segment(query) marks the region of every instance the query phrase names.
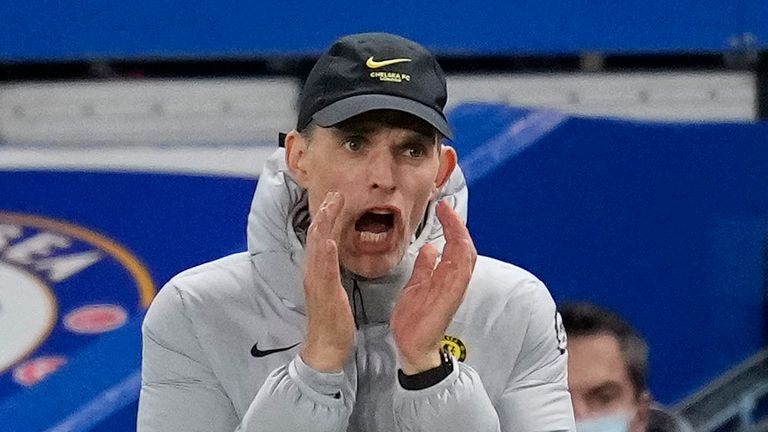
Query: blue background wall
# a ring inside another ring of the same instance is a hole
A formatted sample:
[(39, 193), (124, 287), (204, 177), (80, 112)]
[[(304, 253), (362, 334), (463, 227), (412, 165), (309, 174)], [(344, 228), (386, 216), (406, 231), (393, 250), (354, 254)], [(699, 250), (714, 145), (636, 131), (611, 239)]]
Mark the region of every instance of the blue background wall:
[(339, 35), (363, 31), (390, 31), (410, 37), (443, 54), (536, 54), (599, 51), (615, 52), (720, 51), (729, 49), (729, 38), (747, 33), (754, 35), (761, 46), (768, 44), (768, 2), (760, 0), (682, 0), (671, 3), (661, 0), (639, 2), (609, 1), (484, 1), (444, 3), (439, 7), (428, 1), (327, 2), (303, 1), (279, 2), (224, 0), (215, 2), (170, 0), (123, 2), (48, 0), (29, 2), (0, 0), (0, 61), (25, 61), (136, 58), (202, 58), (308, 54), (317, 54)]

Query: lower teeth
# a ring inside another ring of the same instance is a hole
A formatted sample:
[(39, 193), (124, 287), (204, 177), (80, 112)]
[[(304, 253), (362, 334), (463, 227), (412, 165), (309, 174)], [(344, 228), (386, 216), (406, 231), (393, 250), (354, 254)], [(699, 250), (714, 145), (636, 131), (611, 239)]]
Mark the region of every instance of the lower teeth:
[(361, 233), (360, 231), (360, 239), (364, 242), (378, 242), (384, 240), (387, 234), (386, 232), (376, 233), (366, 231), (362, 231)]

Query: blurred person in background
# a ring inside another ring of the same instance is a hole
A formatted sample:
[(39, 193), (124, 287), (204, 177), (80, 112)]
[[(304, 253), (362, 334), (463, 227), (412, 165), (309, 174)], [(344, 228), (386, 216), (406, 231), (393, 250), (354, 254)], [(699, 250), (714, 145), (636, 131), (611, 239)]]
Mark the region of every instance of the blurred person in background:
[(641, 335), (625, 320), (614, 312), (589, 303), (577, 303), (561, 306), (562, 321), (568, 335), (568, 380), (573, 403), (577, 432), (690, 432), (690, 426), (684, 420), (654, 403), (647, 385), (648, 347)]
[(412, 41), (391, 34), (373, 33), (342, 37), (317, 61), (302, 90), (296, 129), (280, 137), (281, 144), (260, 175), (248, 222), (249, 250), (182, 272), (167, 283), (152, 303), (143, 325), (142, 386), (138, 418), (139, 432), (172, 431), (440, 431), (573, 431), (574, 421), (566, 374), (567, 364), (563, 330), (557, 326), (555, 305), (543, 282), (518, 267), (478, 255), (464, 222), (468, 192), (453, 149), (440, 141), (452, 135), (443, 111), (447, 98), (445, 76), (432, 54)]

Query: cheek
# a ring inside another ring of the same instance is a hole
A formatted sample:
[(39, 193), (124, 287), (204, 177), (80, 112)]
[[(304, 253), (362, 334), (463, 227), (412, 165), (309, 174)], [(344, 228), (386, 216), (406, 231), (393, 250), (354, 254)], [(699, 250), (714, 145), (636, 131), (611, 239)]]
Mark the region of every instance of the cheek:
[(317, 178), (313, 178), (311, 182), (306, 187), (308, 193), (309, 205), (311, 214), (314, 216), (316, 211), (324, 201), (328, 192), (333, 191), (338, 191), (338, 188), (334, 187), (334, 184), (325, 179)]
[(420, 200), (426, 203), (433, 199), (437, 197), (439, 190), (436, 185), (434, 177), (429, 177), (427, 181), (426, 179), (423, 184), (426, 185), (420, 190), (419, 197)]
[(419, 224), (421, 221), (429, 203), (435, 196), (434, 182), (430, 182), (427, 187), (423, 185), (426, 183), (421, 183), (420, 187), (413, 189), (413, 193), (411, 194), (412, 204), (411, 212), (412, 210), (411, 220), (412, 224)]
[(310, 175), (307, 183), (306, 188), (310, 193), (312, 195), (321, 197), (321, 202), (327, 192), (332, 191), (343, 191), (343, 185), (348, 182), (348, 178), (353, 175), (349, 170), (337, 170), (329, 163), (322, 169), (317, 171)]

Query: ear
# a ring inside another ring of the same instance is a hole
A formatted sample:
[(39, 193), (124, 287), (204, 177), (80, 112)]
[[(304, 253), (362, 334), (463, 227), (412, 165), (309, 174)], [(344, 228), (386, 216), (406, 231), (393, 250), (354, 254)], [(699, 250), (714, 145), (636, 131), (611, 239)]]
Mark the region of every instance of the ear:
[(287, 134), (284, 141), (285, 147), (285, 161), (289, 171), (300, 186), (305, 187), (308, 177), (307, 172), (305, 168), (307, 151), (307, 139), (297, 131), (293, 130)]
[(437, 175), (435, 181), (435, 192), (444, 186), (450, 177), (457, 164), (457, 152), (451, 147), (443, 144), (440, 149), (440, 163)]

